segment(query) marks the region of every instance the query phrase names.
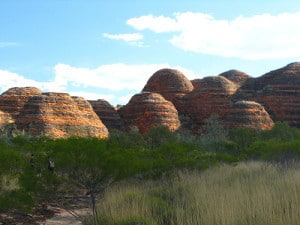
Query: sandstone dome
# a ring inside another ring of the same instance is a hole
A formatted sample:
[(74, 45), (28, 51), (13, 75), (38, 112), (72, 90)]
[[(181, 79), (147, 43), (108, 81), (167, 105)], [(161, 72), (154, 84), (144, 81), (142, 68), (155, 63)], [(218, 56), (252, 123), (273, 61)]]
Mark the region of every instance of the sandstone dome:
[(231, 70), (224, 72), (218, 75), (224, 77), (238, 85), (242, 85), (244, 82), (250, 78), (252, 78), (249, 75), (241, 71), (237, 70)]
[(231, 98), (232, 94), (234, 94), (237, 89), (237, 85), (226, 78), (221, 76), (211, 76), (201, 79), (197, 80), (197, 86), (195, 85), (194, 91), (187, 95), (187, 111), (191, 121), (191, 124), (195, 127), (194, 130), (199, 130), (202, 125), (204, 124), (204, 120), (208, 118), (214, 114), (217, 114), (222, 120), (226, 116), (229, 110), (232, 103)]
[(146, 92), (142, 92), (133, 96), (128, 103), (128, 104), (120, 108), (118, 111), (120, 115), (124, 122), (125, 128), (129, 129), (133, 127), (137, 127), (140, 132), (146, 132), (152, 127), (161, 125), (166, 126), (169, 130), (173, 131), (177, 130), (180, 126), (180, 122), (178, 117), (178, 113), (172, 102), (168, 101), (161, 95), (157, 93)]
[(9, 113), (14, 117), (19, 114), (23, 107), (30, 97), (41, 94), (43, 92), (37, 88), (33, 87), (13, 87), (15, 88), (11, 88), (4, 92), (0, 95), (0, 110), (4, 111)]
[(70, 136), (91, 137), (104, 138), (108, 137), (108, 130), (93, 110), (92, 106), (84, 99), (80, 97), (72, 97), (66, 93), (47, 92), (29, 98), (20, 114), (18, 116), (16, 122), (18, 129), (26, 131), (34, 135), (46, 135), (52, 138), (65, 138)]
[(204, 77), (204, 78), (197, 81), (197, 84), (195, 89), (194, 92), (198, 92), (202, 93), (207, 92), (214, 92), (226, 94), (231, 95), (235, 93), (238, 87), (235, 83), (222, 76), (207, 76), (209, 77)]
[(225, 123), (226, 127), (231, 128), (240, 128), (242, 127), (255, 129), (260, 130), (270, 130), (274, 126), (274, 122), (273, 121), (270, 117), (268, 113), (261, 104), (258, 103), (253, 101), (239, 101), (235, 103), (234, 103), (230, 110), (226, 119), (225, 118)]
[(166, 69), (168, 68), (159, 70), (152, 75), (143, 89), (144, 92), (152, 92), (161, 94), (165, 99), (172, 101), (174, 95), (179, 94), (185, 94), (190, 92), (194, 89), (192, 84), (186, 77), (183, 73), (178, 70), (172, 69)]
[(235, 100), (246, 100), (255, 101), (263, 104), (265, 108), (268, 112), (274, 121), (286, 121), (292, 126), (300, 128), (300, 62), (288, 64), (288, 65), (279, 69), (271, 71), (258, 78), (252, 78), (246, 81), (239, 89), (234, 97)]
[(157, 71), (152, 75), (143, 89), (144, 92), (149, 92), (158, 93), (162, 95), (165, 99), (172, 102), (176, 108), (179, 114), (185, 114), (186, 108), (186, 95), (191, 92), (194, 88), (191, 82), (183, 73), (178, 70), (166, 68)]

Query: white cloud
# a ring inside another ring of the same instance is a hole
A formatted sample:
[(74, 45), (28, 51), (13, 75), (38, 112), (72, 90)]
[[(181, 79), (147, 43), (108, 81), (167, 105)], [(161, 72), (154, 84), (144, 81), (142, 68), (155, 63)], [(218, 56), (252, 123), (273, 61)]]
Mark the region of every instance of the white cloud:
[(43, 84), (30, 79), (28, 79), (22, 76), (12, 72), (4, 70), (0, 70), (0, 87), (2, 91), (2, 92), (12, 87), (17, 87), (36, 86), (43, 86)]
[(118, 40), (122, 40), (127, 42), (134, 41), (142, 40), (143, 39), (143, 35), (138, 33), (122, 34), (110, 34), (104, 33), (103, 36), (110, 39)]
[(85, 98), (83, 99), (92, 100), (104, 99), (109, 102), (113, 101), (115, 98), (116, 97), (112, 94), (106, 94), (96, 93), (81, 91), (69, 91), (71, 92), (67, 92), (72, 96), (79, 96)]
[(75, 67), (65, 64), (57, 64), (54, 68), (54, 77), (51, 81), (39, 82), (29, 79), (24, 76), (5, 70), (0, 70), (0, 89), (3, 92), (12, 87), (22, 87), (29, 86), (36, 87), (43, 91), (58, 92), (66, 92), (73, 96), (80, 96), (89, 100), (104, 99), (108, 101), (112, 101), (116, 104), (126, 104), (132, 95), (141, 91), (149, 78), (158, 70), (164, 68), (174, 68), (183, 72), (189, 79), (193, 79), (198, 76), (191, 71), (181, 67), (173, 67), (168, 64), (156, 64), (134, 65), (130, 65), (120, 63), (116, 64), (112, 64), (102, 65), (96, 68), (85, 68)]
[(161, 16), (155, 17), (151, 15), (128, 19), (127, 24), (138, 30), (150, 30), (157, 33), (168, 32), (175, 32), (169, 42), (173, 45), (184, 50), (198, 53), (214, 55), (226, 57), (236, 57), (255, 60), (262, 59), (291, 58), (300, 57), (300, 30), (297, 28), (300, 23), (300, 13), (286, 13), (275, 15), (264, 14), (247, 17), (240, 16), (232, 20), (219, 20), (208, 14), (187, 12), (185, 13), (177, 13), (172, 17), (167, 17)]
[[(99, 67), (94, 69), (74, 67), (64, 64), (57, 64), (55, 67), (55, 73), (56, 75), (54, 81), (59, 87), (70, 85), (74, 86), (91, 87), (102, 88), (113, 91), (128, 90), (140, 91), (153, 73), (162, 68), (168, 68), (172, 67), (168, 64), (156, 64), (134, 65), (128, 65), (120, 63), (118, 64), (113, 64), (103, 65)], [(188, 77), (193, 77), (197, 76), (190, 71), (180, 67), (174, 67), (187, 74)]]
[(158, 33), (163, 32), (175, 31), (179, 29), (178, 28), (177, 21), (173, 19), (168, 17), (160, 16), (156, 17), (152, 15), (145, 15), (147, 16), (143, 16), (136, 18), (132, 18), (128, 20), (127, 21), (126, 23), (131, 26), (138, 30), (142, 30), (149, 29), (153, 31)]
[(140, 47), (144, 47), (144, 44), (142, 40), (143, 40), (144, 36), (142, 34), (138, 33), (119, 34), (112, 34), (104, 33), (103, 36), (110, 39), (115, 40), (119, 40), (124, 41), (131, 45)]

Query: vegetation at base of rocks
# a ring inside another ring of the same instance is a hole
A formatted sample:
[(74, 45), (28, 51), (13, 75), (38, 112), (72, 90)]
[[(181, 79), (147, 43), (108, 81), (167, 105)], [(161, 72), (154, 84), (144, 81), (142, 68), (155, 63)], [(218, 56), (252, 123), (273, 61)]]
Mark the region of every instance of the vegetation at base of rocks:
[[(97, 207), (106, 197), (105, 193), (114, 183), (125, 182), (135, 182), (151, 180), (169, 180), (177, 176), (178, 171), (202, 171), (206, 169), (226, 164), (234, 165), (239, 162), (251, 160), (261, 160), (283, 164), (298, 159), (300, 154), (300, 130), (292, 128), (285, 122), (277, 122), (271, 131), (260, 131), (243, 128), (227, 131), (221, 125), (216, 116), (206, 120), (202, 130), (198, 135), (194, 135), (184, 130), (172, 133), (165, 127), (154, 127), (142, 135), (135, 127), (129, 132), (116, 131), (111, 133), (108, 139), (70, 137), (66, 139), (58, 139), (54, 140), (46, 137), (34, 137), (22, 132), (13, 132), (12, 136), (5, 131), (0, 137), (0, 177), (0, 212), (7, 212), (13, 210), (32, 212), (41, 204), (46, 204), (52, 201), (63, 206), (70, 204), (64, 196), (73, 196), (78, 197), (84, 195), (89, 196), (94, 215), (93, 224), (110, 224), (103, 221), (107, 219)], [(114, 223), (114, 224), (159, 224), (156, 220), (146, 217), (142, 215), (132, 215)], [(173, 214), (173, 206), (169, 208), (170, 203), (162, 201), (160, 196), (156, 196), (150, 201), (154, 208), (163, 210), (167, 217)], [(48, 169), (48, 159), (55, 161), (55, 168), (53, 172)], [(137, 223), (135, 219), (142, 222)]]

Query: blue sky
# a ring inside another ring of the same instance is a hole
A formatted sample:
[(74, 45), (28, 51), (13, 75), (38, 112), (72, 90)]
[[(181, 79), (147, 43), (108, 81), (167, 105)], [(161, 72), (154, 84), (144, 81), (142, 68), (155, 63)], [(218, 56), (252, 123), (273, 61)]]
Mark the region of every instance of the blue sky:
[(216, 0), (212, 1), (194, 0), (154, 0), (148, 1), (124, 0), (0, 0), (0, 91), (2, 92), (13, 86), (35, 86), (46, 92), (50, 91), (65, 92), (91, 99), (104, 98), (112, 104), (126, 104), (132, 95), (139, 92), (153, 73), (159, 69), (166, 67), (180, 69), (189, 79), (200, 78), (206, 76), (217, 75), (230, 69), (239, 69), (255, 77), (274, 69), (282, 67), (291, 62), (300, 61), (300, 0), (294, 0)]

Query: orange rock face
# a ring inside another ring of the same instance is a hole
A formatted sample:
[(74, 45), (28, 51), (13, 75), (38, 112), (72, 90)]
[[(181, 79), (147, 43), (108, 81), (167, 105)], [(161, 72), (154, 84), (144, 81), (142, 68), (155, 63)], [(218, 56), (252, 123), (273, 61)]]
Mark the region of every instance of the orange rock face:
[(300, 63), (292, 63), (280, 69), (272, 71), (260, 77), (247, 80), (240, 88), (235, 96), (235, 99), (239, 99), (250, 100), (258, 102), (262, 104), (271, 116), (274, 121), (286, 121), (292, 126), (300, 128)]
[(9, 113), (6, 113), (0, 110), (0, 127), (7, 124), (11, 124), (14, 123), (14, 120)]
[(23, 108), (24, 104), (27, 102), (30, 97), (38, 95), (42, 93), (42, 91), (34, 87), (15, 87), (9, 89), (5, 92), (0, 95), (0, 110), (1, 110), (8, 113), (14, 117), (16, 117), (20, 112)]
[(29, 99), (21, 112), (18, 116), (16, 122), (18, 129), (26, 131), (34, 135), (47, 135), (53, 138), (65, 138), (70, 136), (93, 137), (104, 138), (108, 137), (108, 131), (99, 118), (93, 110), (91, 105), (85, 100), (79, 97), (72, 97), (68, 94), (64, 93), (53, 93), (49, 92), (34, 96)]
[(194, 127), (193, 130), (198, 130), (203, 124), (205, 119), (209, 118), (212, 114), (218, 114), (220, 119), (224, 119), (228, 112), (232, 104), (231, 97), (237, 89), (237, 85), (230, 81), (224, 77), (220, 76), (214, 76), (212, 77), (206, 77), (202, 79), (197, 80), (194, 91), (187, 96), (188, 100), (188, 105), (186, 110), (191, 119), (191, 123)]
[(92, 106), (94, 110), (101, 120), (105, 125), (108, 129), (109, 131), (114, 130), (122, 130), (124, 127), (123, 122), (120, 117), (120, 116), (117, 111), (110, 103), (105, 100), (101, 99), (102, 100), (93, 101), (89, 101)]
[(267, 112), (264, 108), (263, 106), (258, 103), (251, 101), (238, 101), (231, 107), (227, 117), (225, 119), (224, 123), (227, 128), (239, 128), (243, 127), (246, 128), (250, 128), (260, 130), (271, 130), (274, 125), (274, 123)]
[(118, 112), (123, 120), (126, 129), (130, 129), (132, 127), (136, 127), (142, 132), (146, 132), (152, 127), (162, 125), (168, 127), (169, 130), (173, 131), (177, 130), (180, 126), (180, 122), (178, 117), (178, 113), (176, 109), (172, 103), (161, 96), (160, 94), (147, 92), (142, 92), (144, 93), (137, 94), (132, 97), (128, 104), (120, 108)]
[(175, 106), (179, 113), (184, 113), (186, 101), (185, 96), (186, 94), (191, 92), (194, 88), (191, 82), (186, 77), (183, 73), (177, 70), (171, 69), (161, 69), (152, 75), (143, 89), (144, 92), (149, 92), (158, 93), (162, 95), (165, 99), (172, 102)]

